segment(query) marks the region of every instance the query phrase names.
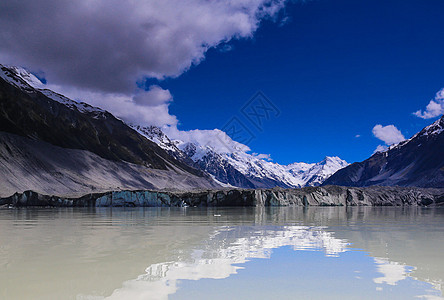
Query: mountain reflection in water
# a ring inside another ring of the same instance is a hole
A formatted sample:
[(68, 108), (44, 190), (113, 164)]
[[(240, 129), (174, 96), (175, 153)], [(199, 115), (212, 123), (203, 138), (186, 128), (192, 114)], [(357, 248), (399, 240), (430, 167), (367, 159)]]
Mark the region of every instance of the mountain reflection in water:
[[(0, 299), (180, 299), (209, 297), (213, 299), (254, 297), (264, 299), (270, 296), (261, 282), (273, 281), (277, 277), (293, 280), (294, 289), (279, 283), (269, 288), (278, 297), (291, 299), (298, 293), (313, 298), (338, 298), (348, 285), (348, 299), (378, 297), (399, 299), (412, 297), (439, 298), (443, 277), (443, 263), (440, 250), (444, 244), (443, 223), (444, 210), (419, 208), (317, 208), (284, 207), (280, 208), (180, 209), (159, 208), (147, 209), (65, 209), (57, 210), (29, 209), (0, 211)], [(246, 287), (236, 291), (236, 285), (256, 280), (258, 284), (254, 289)], [(234, 291), (217, 298), (217, 291), (219, 286)], [(320, 287), (310, 290), (312, 280)], [(368, 294), (359, 294), (359, 289), (369, 290)], [(279, 266), (279, 261), (284, 259), (286, 264)], [(336, 286), (328, 287), (334, 281)]]

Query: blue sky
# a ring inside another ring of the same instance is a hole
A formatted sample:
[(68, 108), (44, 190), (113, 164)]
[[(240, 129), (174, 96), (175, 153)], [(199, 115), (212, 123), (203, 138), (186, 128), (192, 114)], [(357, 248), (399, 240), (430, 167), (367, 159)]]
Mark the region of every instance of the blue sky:
[(288, 4), (284, 12), (289, 18), (286, 23), (264, 21), (252, 38), (230, 42), (231, 50), (227, 52), (222, 51), (223, 46), (209, 50), (204, 61), (177, 78), (160, 81), (162, 87), (170, 90), (174, 98), (169, 111), (180, 119), (179, 128), (183, 130), (220, 128), (234, 116), (242, 116), (240, 109), (256, 91), (261, 90), (281, 111), (279, 117), (264, 121), (263, 132), (256, 130), (247, 120), (243, 123), (254, 131), (255, 137), (249, 145), (254, 152), (269, 153), (276, 163), (290, 163), (296, 161), (317, 162), (327, 155), (336, 155), (350, 162), (365, 160), (381, 142), (372, 135), (372, 128), (377, 124), (388, 125), (393, 123), (407, 138), (435, 120), (424, 120), (411, 114), (424, 107), (444, 85), (443, 33), (444, 29), (444, 1), (370, 1), (320, 0)]
[[(50, 0), (2, 0), (0, 6), (0, 63), (24, 67), (47, 80), (47, 87), (67, 96), (106, 109), (131, 124), (179, 127), (179, 137), (192, 134), (183, 130), (225, 128), (226, 123), (235, 118), (255, 137), (247, 144), (253, 152), (271, 155), (274, 161), (283, 164), (299, 161), (318, 162), (326, 156), (336, 155), (350, 162), (365, 160), (378, 146), (390, 144), (411, 136), (444, 112), (444, 55), (444, 2), (440, 0), (359, 0), (315, 0), (311, 1), (269, 0), (215, 1), (195, 0), (157, 0), (132, 2), (103, 0), (79, 0), (75, 2)], [(271, 117), (258, 129), (242, 114), (241, 109), (257, 91), (262, 91), (281, 114)], [(205, 143), (214, 139), (212, 135), (200, 132)], [(424, 119), (412, 114), (422, 109)], [(431, 101), (440, 90), (440, 96)]]

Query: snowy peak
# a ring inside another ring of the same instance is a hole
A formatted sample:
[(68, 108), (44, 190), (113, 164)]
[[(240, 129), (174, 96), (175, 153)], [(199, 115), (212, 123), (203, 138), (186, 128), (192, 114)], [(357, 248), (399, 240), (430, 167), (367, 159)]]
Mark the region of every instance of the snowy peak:
[(312, 167), (304, 173), (304, 178), (306, 181), (306, 185), (312, 186), (316, 186), (320, 185), (329, 177), (337, 171), (349, 165), (345, 160), (343, 160), (336, 156), (334, 157), (330, 157), (326, 156), (321, 162), (317, 163)]
[(348, 165), (348, 163), (344, 160), (343, 160), (336, 156), (332, 157), (327, 156), (320, 162), (315, 165), (317, 165), (323, 167), (321, 168), (327, 172), (329, 172), (332, 170), (337, 170), (344, 167)]
[(440, 118), (430, 125), (424, 128), (409, 139), (400, 142), (400, 143), (389, 146), (388, 148), (382, 151), (378, 151), (377, 153), (383, 153), (388, 156), (389, 151), (394, 149), (398, 149), (398, 150), (413, 141), (415, 141), (420, 138), (425, 138), (427, 139), (435, 137), (444, 132), (444, 115), (440, 117)]
[(437, 135), (444, 131), (444, 114), (443, 116), (430, 125), (426, 127), (422, 130), (419, 132), (419, 136), (430, 136)]

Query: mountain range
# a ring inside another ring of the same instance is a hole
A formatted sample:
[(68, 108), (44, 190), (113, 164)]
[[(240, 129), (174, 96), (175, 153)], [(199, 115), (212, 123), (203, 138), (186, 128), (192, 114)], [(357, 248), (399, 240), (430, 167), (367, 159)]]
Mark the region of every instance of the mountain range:
[(226, 147), (222, 150), (216, 148), (209, 144), (202, 145), (196, 142), (185, 142), (179, 139), (171, 140), (159, 127), (151, 126), (146, 127), (138, 126), (132, 126), (138, 132), (157, 144), (179, 160), (191, 165), (212, 175), (214, 179), (225, 186), (248, 188), (271, 188), (276, 186), (286, 188), (294, 188), (308, 186), (319, 186), (330, 176), (338, 170), (348, 165), (348, 163), (338, 157), (325, 157), (321, 162), (315, 163), (294, 163), (287, 165), (281, 165), (267, 160), (234, 147)]
[(204, 176), (208, 174), (214, 179), (214, 183), (223, 186), (249, 188), (271, 188), (276, 186), (289, 188), (319, 185), (334, 172), (348, 164), (337, 157), (327, 157), (317, 164), (297, 163), (282, 165), (265, 160), (241, 150), (217, 151), (215, 147), (182, 141), (178, 139), (172, 140), (158, 127), (151, 126), (145, 127), (135, 125), (129, 126), (105, 110), (75, 101), (48, 89), (31, 73), (22, 68), (2, 66), (1, 78), (5, 81), (2, 88), (5, 92), (2, 108), (2, 131), (36, 139), (62, 148), (86, 150), (96, 154), (105, 159), (113, 161), (124, 161), (155, 169), (168, 170), (167, 164), (171, 164), (193, 175)]
[[(144, 126), (126, 123), (109, 112), (82, 102), (77, 102), (46, 88), (40, 80), (24, 68), (0, 66), (0, 171), (4, 179), (0, 183), (1, 197), (31, 189), (37, 192), (58, 195), (73, 195), (123, 189), (167, 189), (256, 188), (298, 188), (307, 186), (334, 185), (352, 186), (391, 185), (430, 187), (442, 187), (444, 182), (444, 118), (440, 119), (411, 138), (373, 155), (365, 161), (349, 164), (338, 157), (326, 157), (318, 163), (297, 162), (285, 166), (271, 161), (266, 157), (235, 147), (219, 148), (212, 144), (181, 138), (170, 139), (161, 128), (154, 126)], [(226, 134), (215, 128), (214, 134)]]

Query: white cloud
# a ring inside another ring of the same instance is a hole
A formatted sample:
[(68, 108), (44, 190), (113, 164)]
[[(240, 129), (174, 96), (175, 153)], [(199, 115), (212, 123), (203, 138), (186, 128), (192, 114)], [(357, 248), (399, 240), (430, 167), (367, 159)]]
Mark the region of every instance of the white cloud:
[(387, 150), (388, 148), (387, 146), (383, 145), (378, 145), (374, 152), (372, 153), (374, 154), (378, 152), (383, 152)]
[[(88, 103), (106, 110), (130, 124), (135, 124), (144, 126), (149, 125), (159, 126), (167, 136), (174, 140), (180, 140), (186, 143), (193, 143), (197, 145), (210, 147), (219, 153), (223, 153), (248, 152), (252, 150), (249, 147), (241, 143), (235, 141), (224, 132), (218, 129), (208, 130), (198, 130), (182, 131), (177, 128), (178, 122), (177, 117), (169, 114), (169, 104), (174, 101), (170, 92), (156, 85), (152, 85), (148, 91), (138, 90), (134, 96), (123, 95), (125, 94), (95, 92), (49, 84), (42, 85), (36, 78), (32, 85), (38, 88), (43, 88), (50, 89), (77, 101)], [(253, 155), (261, 159), (271, 160), (270, 155), (253, 153)]]
[(32, 70), (44, 70), (47, 81), (55, 84), (95, 90), (110, 93), (128, 93), (133, 91), (136, 81), (144, 76), (156, 78), (176, 77), (203, 60), (207, 50), (235, 39), (250, 38), (260, 25), (261, 20), (268, 18), (276, 18), (277, 14), (285, 5), (286, 0), (156, 0), (134, 1), (108, 0), (78, 0), (74, 1), (62, 0), (1, 0), (0, 5), (0, 62), (8, 64), (24, 66)]
[(375, 125), (372, 131), (375, 137), (381, 140), (386, 144), (389, 145), (396, 144), (404, 140), (405, 140), (405, 138), (401, 132), (394, 125), (390, 125), (384, 126), (378, 124), (376, 125)]
[(150, 106), (152, 107), (161, 105), (166, 104), (172, 101), (172, 96), (169, 90), (164, 90), (159, 86), (155, 85), (151, 85), (148, 91), (140, 90), (134, 95), (133, 100), (136, 104), (143, 106)]
[(266, 154), (252, 153), (252, 155), (260, 159), (268, 161), (273, 161), (273, 159), (272, 159), (270, 154)]
[[(106, 110), (130, 124), (135, 124), (144, 126), (151, 125), (161, 127), (167, 136), (175, 140), (180, 140), (186, 143), (193, 143), (202, 146), (207, 146), (213, 148), (216, 152), (221, 153), (247, 152), (251, 151), (249, 147), (233, 140), (224, 132), (218, 129), (208, 130), (198, 130), (182, 131), (177, 128), (178, 121), (175, 115), (170, 115), (169, 110), (169, 104), (174, 101), (170, 92), (156, 85), (151, 85), (148, 91), (138, 90), (133, 97), (124, 94), (96, 92), (50, 84), (43, 84), (39, 80), (25, 70), (18, 70), (23, 72), (21, 75), (28, 83), (37, 88), (49, 89), (66, 96), (79, 102), (87, 102), (92, 105)], [(254, 156), (270, 161), (271, 159), (270, 154), (261, 154), (253, 153)]]
[(246, 152), (251, 151), (249, 147), (233, 140), (224, 132), (218, 129), (208, 130), (198, 130), (182, 131), (178, 130), (176, 126), (169, 126), (162, 128), (166, 135), (172, 139), (176, 140), (180, 140), (186, 143), (192, 143), (203, 146), (208, 146), (214, 149), (217, 153), (222, 153)]
[[(198, 130), (182, 131), (177, 128), (178, 121), (176, 117), (169, 114), (169, 105), (173, 100), (171, 93), (157, 85), (151, 85), (148, 91), (138, 90), (134, 96), (128, 96), (124, 94), (96, 92), (50, 84), (44, 84), (32, 74), (25, 70), (17, 69), (20, 76), (32, 86), (36, 88), (45, 89), (49, 89), (66, 96), (79, 102), (85, 102), (86, 98), (90, 104), (106, 110), (130, 124), (145, 125), (152, 125), (160, 127), (168, 136), (174, 140), (179, 140), (185, 143), (192, 143), (200, 146), (213, 148), (217, 153), (234, 153), (242, 152), (244, 153), (252, 151), (249, 147), (239, 142), (235, 141), (224, 132), (218, 129), (208, 130)], [(268, 161), (272, 161), (270, 154), (251, 153), (254, 157)]]
[(177, 117), (169, 113), (169, 106), (173, 99), (169, 91), (155, 85), (151, 86), (148, 91), (140, 90), (133, 95), (129, 94), (113, 93), (107, 93), (80, 89), (71, 87), (48, 84), (44, 88), (50, 89), (77, 101), (82, 101), (106, 110), (130, 124), (162, 126), (176, 126), (178, 123)]
[(233, 140), (221, 130), (203, 130), (179, 131), (177, 117), (169, 113), (169, 105), (174, 101), (170, 91), (153, 84), (147, 92), (137, 88), (136, 83), (148, 78), (162, 79), (179, 76), (191, 67), (203, 61), (207, 50), (218, 47), (221, 52), (233, 50), (230, 40), (251, 38), (263, 19), (277, 20), (277, 15), (284, 7), (287, 0), (155, 0), (133, 1), (107, 0), (79, 0), (75, 1), (61, 0), (2, 0), (0, 6), (0, 63), (23, 66), (40, 74), (48, 83), (45, 87), (67, 96), (107, 110), (129, 123), (163, 127), (169, 136), (202, 145), (210, 145), (220, 152), (250, 151), (249, 147)]
[(206, 52), (211, 48), (220, 47), (220, 51), (230, 51), (233, 47), (228, 43), (234, 39), (251, 38), (263, 19), (276, 19), (287, 0), (155, 0), (133, 1), (107, 0), (20, 0), (2, 0), (0, 4), (0, 63), (23, 66), (44, 76), (49, 83), (47, 87), (74, 99), (78, 99), (107, 110), (128, 122), (143, 125), (176, 126), (178, 122), (176, 116), (170, 115), (168, 109), (172, 99), (170, 92), (158, 86), (152, 86), (146, 93), (135, 86), (146, 78), (163, 79), (169, 77), (176, 77), (204, 60)]
[(431, 100), (424, 111), (420, 110), (419, 110), (413, 114), (417, 116), (424, 119), (428, 119), (437, 117), (443, 114), (444, 114), (444, 88), (442, 89), (436, 93), (435, 98)]

